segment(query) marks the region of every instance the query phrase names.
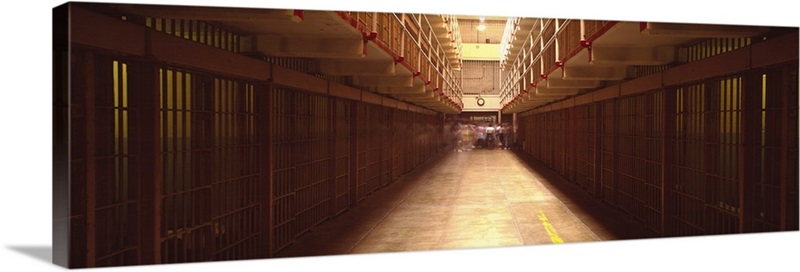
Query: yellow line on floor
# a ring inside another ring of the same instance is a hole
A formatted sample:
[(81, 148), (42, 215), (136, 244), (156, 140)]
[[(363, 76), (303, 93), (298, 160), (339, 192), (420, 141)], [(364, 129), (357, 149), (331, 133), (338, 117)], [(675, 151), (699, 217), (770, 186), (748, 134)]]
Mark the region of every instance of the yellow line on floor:
[(563, 241), (558, 235), (556, 231), (554, 226), (550, 223), (548, 219), (542, 211), (540, 209), (538, 216), (539, 219), (542, 223), (545, 229), (550, 237), (551, 241), (556, 244), (564, 243)]

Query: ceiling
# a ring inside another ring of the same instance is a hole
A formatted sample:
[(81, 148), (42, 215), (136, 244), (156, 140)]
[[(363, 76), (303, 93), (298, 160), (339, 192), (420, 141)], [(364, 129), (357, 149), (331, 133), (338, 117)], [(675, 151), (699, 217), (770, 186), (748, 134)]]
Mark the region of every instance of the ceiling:
[[(344, 12), (324, 11), (304, 11), (300, 17), (291, 10), (134, 5), (126, 4), (108, 4), (110, 8), (142, 16), (210, 21), (236, 29), (245, 37), (252, 41), (250, 48), (245, 48), (243, 52), (272, 56), (315, 58), (320, 63), (321, 73), (352, 77), (355, 84), (384, 95), (441, 112), (454, 113), (460, 111), (460, 101), (454, 101), (452, 96), (443, 95), (443, 91), (451, 91), (458, 86), (433, 74), (421, 74), (420, 60), (412, 60), (402, 52), (392, 52), (386, 47), (391, 38), (381, 31), (373, 42), (363, 42), (370, 33), (364, 29), (372, 25), (352, 18)], [(526, 97), (526, 104), (516, 110), (522, 110), (552, 102), (584, 91), (598, 88), (606, 82), (625, 78), (630, 65), (658, 65), (675, 61), (675, 54), (661, 54), (693, 40), (723, 35), (746, 36), (761, 32), (762, 28), (751, 28), (716, 26), (653, 24), (648, 33), (641, 32), (639, 22), (620, 22), (592, 41), (593, 51), (581, 50), (569, 59), (563, 69), (547, 71), (547, 80), (537, 85), (530, 81), (525, 81), (522, 87), (535, 86)], [(487, 38), (492, 43), (500, 43), (506, 24), (506, 17), (490, 16), (485, 17), (487, 28), (484, 32), (473, 29), (479, 17), (475, 15), (454, 16), (458, 21), (463, 42), (485, 43)], [(445, 24), (444, 15), (423, 15), (423, 19), (428, 21), (432, 27), (430, 34), (443, 45), (443, 50), (455, 51), (457, 47)], [(536, 34), (534, 24), (538, 19), (520, 18), (521, 29), (525, 29), (515, 42), (514, 50), (519, 50), (529, 35)], [(447, 52), (448, 61), (459, 61), (457, 53)], [(540, 76), (538, 71), (523, 71), (532, 78)]]
[(489, 16), (469, 15), (457, 15), (455, 16), (459, 21), (464, 20), (480, 20), (480, 17), (484, 17), (484, 20), (489, 21), (500, 21), (504, 23), (507, 21), (508, 17), (500, 16)]

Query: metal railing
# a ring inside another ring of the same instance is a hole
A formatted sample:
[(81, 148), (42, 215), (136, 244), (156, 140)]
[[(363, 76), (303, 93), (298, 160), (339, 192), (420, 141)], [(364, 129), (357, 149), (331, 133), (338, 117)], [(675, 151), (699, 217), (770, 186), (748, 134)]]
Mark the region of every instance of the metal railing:
[[(355, 19), (357, 23), (355, 27), (365, 33), (365, 38), (370, 39), (394, 57), (396, 62), (403, 65), (424, 80), (426, 84), (433, 84), (445, 98), (452, 100), (456, 106), (461, 107), (461, 87), (458, 83), (454, 71), (453, 63), (460, 65), (460, 51), (461, 45), (460, 36), (451, 34), (456, 33), (458, 29), (456, 17), (451, 16), (443, 17), (444, 26), (437, 28), (447, 32), (444, 37), (450, 39), (453, 45), (449, 47), (442, 44), (438, 39), (437, 29), (426, 16), (419, 14), (382, 13), (372, 12), (340, 12), (348, 17)], [(447, 51), (450, 47), (457, 53), (452, 57), (448, 57)]]
[[(561, 66), (567, 60), (584, 47), (583, 42), (595, 38), (613, 21), (578, 20), (562, 19), (528, 19), (535, 20), (529, 30), (518, 29), (522, 18), (510, 18), (507, 22), (506, 33), (501, 44), (501, 68), (510, 71), (501, 84), (501, 107), (506, 108), (512, 105), (513, 101), (534, 85), (545, 78), (547, 74)], [(514, 41), (525, 39), (522, 44), (515, 48)]]

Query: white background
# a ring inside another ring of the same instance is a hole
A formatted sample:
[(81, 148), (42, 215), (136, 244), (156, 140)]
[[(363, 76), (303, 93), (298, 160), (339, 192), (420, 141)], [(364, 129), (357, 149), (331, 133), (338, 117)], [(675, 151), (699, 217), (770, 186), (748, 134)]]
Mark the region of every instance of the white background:
[[(677, 238), (470, 250), (461, 250), (244, 261), (181, 265), (166, 265), (114, 268), (114, 271), (220, 271), (413, 271), (417, 270), (478, 271), (606, 270), (627, 271), (651, 271), (685, 269), (692, 271), (704, 268), (711, 271), (746, 270), (753, 271), (796, 270), (800, 241), (799, 232), (790, 233), (750, 234), (695, 238)], [(0, 12), (2, 23), (0, 87), (0, 176), (0, 210), (0, 271), (54, 271), (62, 268), (50, 264), (52, 201), (52, 136), (51, 34), (52, 8), (63, 3), (59, 1), (19, 1), (4, 1)], [(368, 1), (247, 1), (235, 0), (183, 1), (134, 1), (134, 3), (339, 10), (356, 10), (508, 16), (548, 17), (648, 21), (798, 26), (798, 11), (785, 2), (775, 0), (749, 1), (664, 1), (660, 2), (640, 1), (487, 1), (483, 2), (442, 0), (378, 1), (373, 4), (358, 3)]]

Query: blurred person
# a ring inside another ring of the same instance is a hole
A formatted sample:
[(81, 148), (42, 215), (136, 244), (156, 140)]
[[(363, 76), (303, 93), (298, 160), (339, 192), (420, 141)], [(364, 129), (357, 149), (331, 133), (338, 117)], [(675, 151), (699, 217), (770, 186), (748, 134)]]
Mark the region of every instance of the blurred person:
[(486, 146), (486, 128), (485, 123), (483, 124), (479, 124), (476, 129), (477, 138), (476, 140), (476, 144), (475, 144), (477, 148), (485, 148)]

